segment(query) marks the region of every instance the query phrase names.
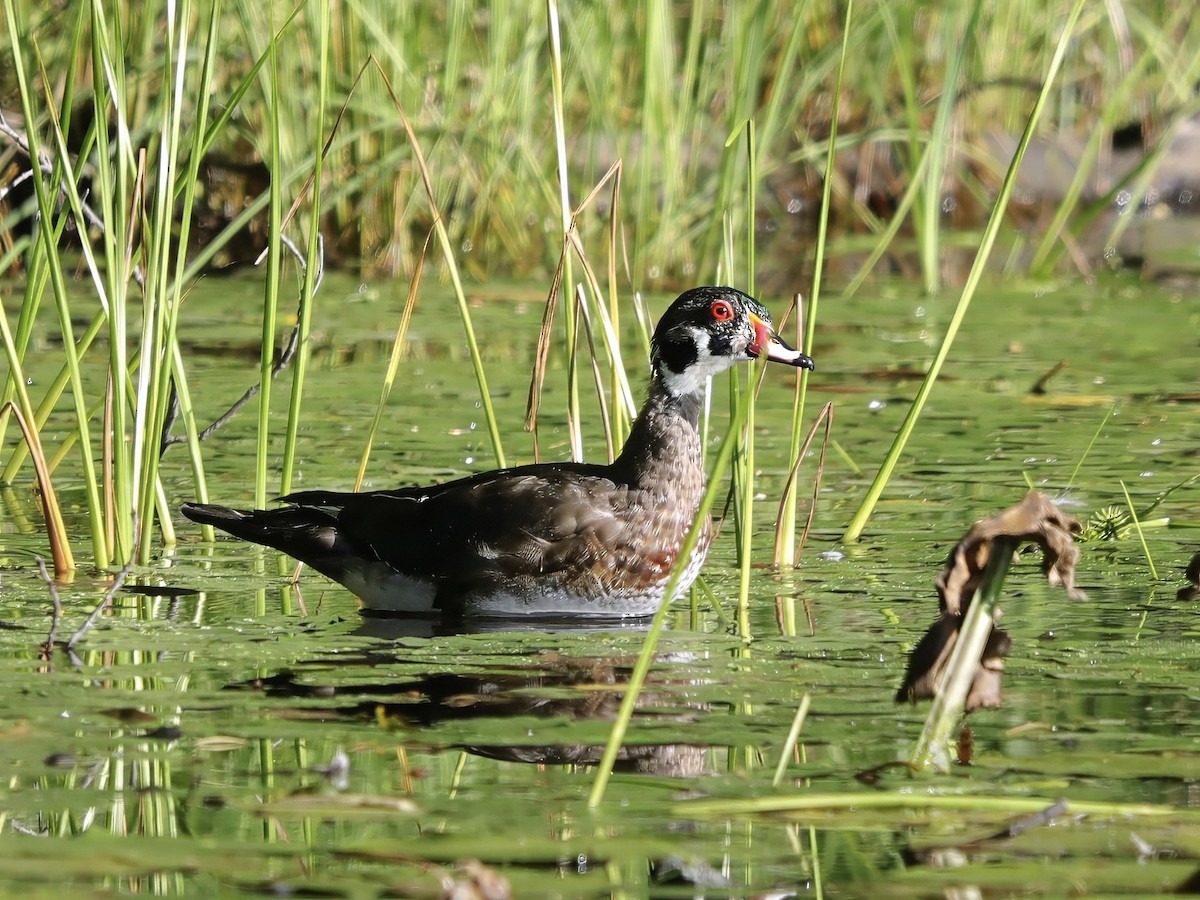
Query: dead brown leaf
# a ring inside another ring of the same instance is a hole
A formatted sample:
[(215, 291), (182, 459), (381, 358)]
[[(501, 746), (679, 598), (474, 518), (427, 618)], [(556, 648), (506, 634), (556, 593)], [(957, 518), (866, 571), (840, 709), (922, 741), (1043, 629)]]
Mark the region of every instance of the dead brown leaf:
[[(895, 699), (899, 702), (935, 697), (942, 683), (966, 612), (979, 586), (997, 540), (1001, 537), (1039, 546), (1043, 557), (1042, 570), (1051, 585), (1062, 586), (1073, 600), (1086, 600), (1086, 594), (1075, 585), (1075, 567), (1081, 553), (1072, 536), (1082, 531), (1078, 519), (1059, 510), (1044, 494), (1032, 490), (1017, 504), (995, 516), (977, 521), (949, 555), (945, 567), (936, 579), (941, 615), (910, 654), (906, 675)], [(966, 701), (966, 710), (1000, 706), (1003, 662), (1013, 643), (1006, 631), (992, 627)]]
[(1042, 492), (1030, 491), (1021, 502), (995, 516), (978, 521), (952, 551), (936, 582), (942, 611), (957, 615), (964, 611), (977, 589), (984, 570), (989, 562), (993, 541), (1002, 536), (1040, 545), (1043, 555), (1043, 571), (1051, 585), (1064, 587), (1069, 597), (1076, 600), (1086, 600), (1086, 594), (1074, 586), (1075, 568), (1080, 552), (1072, 537), (1083, 529), (1080, 522), (1074, 517), (1062, 512)]

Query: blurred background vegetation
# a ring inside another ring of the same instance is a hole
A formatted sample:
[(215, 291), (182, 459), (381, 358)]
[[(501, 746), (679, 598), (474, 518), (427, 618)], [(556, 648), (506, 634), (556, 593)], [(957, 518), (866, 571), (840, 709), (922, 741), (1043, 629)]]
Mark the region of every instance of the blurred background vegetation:
[[(541, 0), (427, 3), (335, 0), (327, 5), (231, 2), (219, 5), (215, 48), (202, 45), (209, 5), (197, 5), (171, 27), (165, 2), (52, 4), (12, 0), (4, 47), (16, 31), (43, 74), (36, 127), (69, 95), (69, 149), (88, 154), (84, 177), (96, 164), (95, 115), (106, 114), (110, 131), (121, 122), (154, 159), (160, 105), (174, 102), (163, 83), (168, 31), (184, 27), (193, 34), (189, 66), (197, 71), (206, 52), (216, 55), (211, 90), (205, 97), (185, 89), (180, 114), (185, 130), (204, 102), (210, 123), (228, 114), (205, 149), (190, 240), (208, 246), (268, 189), (273, 115), (280, 117), (279, 148), (287, 194), (295, 196), (314, 167), (313, 117), (323, 105), (329, 146), (321, 220), (328, 262), (377, 274), (410, 273), (432, 219), (407, 139), (382, 75), (386, 75), (424, 147), (437, 196), (464, 268), (478, 279), (552, 272), (562, 244), (546, 3)], [(620, 220), (633, 285), (674, 285), (714, 279), (725, 216), (736, 234), (753, 214), (760, 240), (786, 278), (803, 271), (819, 199), (846, 5), (819, 0), (803, 3), (654, 0), (646, 3), (563, 3), (555, 10), (561, 31), (564, 117), (572, 203), (578, 203), (617, 158), (623, 161)], [(947, 226), (975, 227), (986, 213), (1071, 4), (1028, 0), (1003, 3), (859, 2), (854, 9), (840, 115), (830, 256), (872, 248), (914, 177), (923, 182), (888, 266), (902, 270), (933, 266), (935, 255), (912, 244)], [(1195, 109), (1200, 27), (1187, 4), (1106, 2), (1087, 5), (1042, 128), (1049, 158), (1031, 158), (1030, 190), (1016, 198), (1011, 216), (1014, 226), (1035, 234), (1062, 213), (1064, 230), (1113, 205), (1111, 193)], [(95, 8), (102, 8), (123, 81), (105, 107), (93, 109)], [(265, 213), (221, 239), (214, 266), (249, 262), (265, 247)], [(755, 125), (755, 203), (745, 202), (748, 157), (725, 143), (751, 117)], [(0, 66), (0, 106), (15, 129), (26, 129), (12, 63)], [(2, 229), (9, 247), (32, 190), (7, 195)], [(0, 184), (9, 184), (25, 165), (11, 141), (5, 141)], [(580, 224), (601, 234), (611, 211), (607, 195)], [(261, 63), (276, 35), (277, 81)]]

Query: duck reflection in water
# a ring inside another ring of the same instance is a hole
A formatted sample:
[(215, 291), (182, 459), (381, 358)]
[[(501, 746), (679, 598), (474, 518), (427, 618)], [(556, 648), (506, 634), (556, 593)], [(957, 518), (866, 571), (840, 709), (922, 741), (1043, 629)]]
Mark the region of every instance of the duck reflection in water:
[[(282, 670), (275, 675), (227, 685), (227, 690), (256, 690), (281, 699), (296, 700), (295, 714), (307, 717), (312, 712), (304, 707), (304, 699), (321, 700), (321, 711), (352, 720), (386, 721), (407, 728), (490, 719), (525, 717), (555, 719), (555, 735), (570, 731), (561, 722), (615, 719), (634, 660), (630, 657), (572, 658), (555, 652), (542, 652), (519, 672), (432, 674), (405, 682), (357, 683), (344, 688), (302, 680), (293, 670)], [(539, 744), (522, 729), (511, 744), (464, 742), (447, 745), (483, 757), (522, 763), (592, 765), (601, 758), (603, 745), (567, 742)], [(705, 772), (708, 747), (697, 744), (623, 745), (616, 766), (617, 770), (676, 777), (696, 776)], [(671, 671), (653, 671), (640, 698), (640, 709), (654, 711), (654, 723), (690, 721), (707, 706), (677, 696), (681, 687), (696, 683)], [(339, 664), (384, 665), (399, 662), (391, 653), (372, 653), (358, 661), (339, 658)], [(660, 662), (686, 663), (691, 654), (661, 655)], [(347, 703), (331, 710), (327, 701), (346, 695)], [(428, 746), (428, 734), (420, 742)]]

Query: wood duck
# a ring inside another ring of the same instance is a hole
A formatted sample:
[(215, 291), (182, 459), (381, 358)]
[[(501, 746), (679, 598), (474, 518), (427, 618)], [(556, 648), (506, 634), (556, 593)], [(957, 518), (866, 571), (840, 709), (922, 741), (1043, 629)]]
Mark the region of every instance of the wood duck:
[[(680, 295), (659, 321), (652, 339), (650, 393), (619, 456), (609, 465), (572, 462), (533, 464), (485, 472), (438, 485), (369, 492), (302, 491), (283, 497), (280, 509), (241, 511), (217, 505), (185, 503), (181, 512), (194, 522), (210, 524), (240, 538), (281, 550), (348, 588), (371, 610), (473, 617), (517, 617), (609, 618), (653, 615), (662, 604), (667, 581), (706, 488), (697, 418), (708, 379), (739, 362), (762, 356), (788, 365), (814, 369), (813, 359), (785, 344), (774, 331), (768, 311), (752, 297), (729, 287), (697, 287)], [(699, 572), (712, 535), (708, 524), (678, 586), (676, 596), (686, 591)]]

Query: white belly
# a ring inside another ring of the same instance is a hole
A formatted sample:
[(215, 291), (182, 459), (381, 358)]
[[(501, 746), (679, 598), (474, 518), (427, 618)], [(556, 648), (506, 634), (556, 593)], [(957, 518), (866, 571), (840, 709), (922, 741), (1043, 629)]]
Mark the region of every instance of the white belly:
[[(448, 608), (461, 611), (462, 617), (606, 619), (653, 616), (662, 605), (667, 578), (639, 590), (575, 591), (555, 580), (548, 579), (475, 593), (462, 598), (439, 597), (437, 584), (405, 576), (381, 562), (342, 574), (341, 583), (360, 598), (365, 609), (386, 612), (422, 614), (434, 614)], [(706, 548), (694, 553), (677, 586), (675, 599), (685, 594), (698, 575), (706, 554)]]

